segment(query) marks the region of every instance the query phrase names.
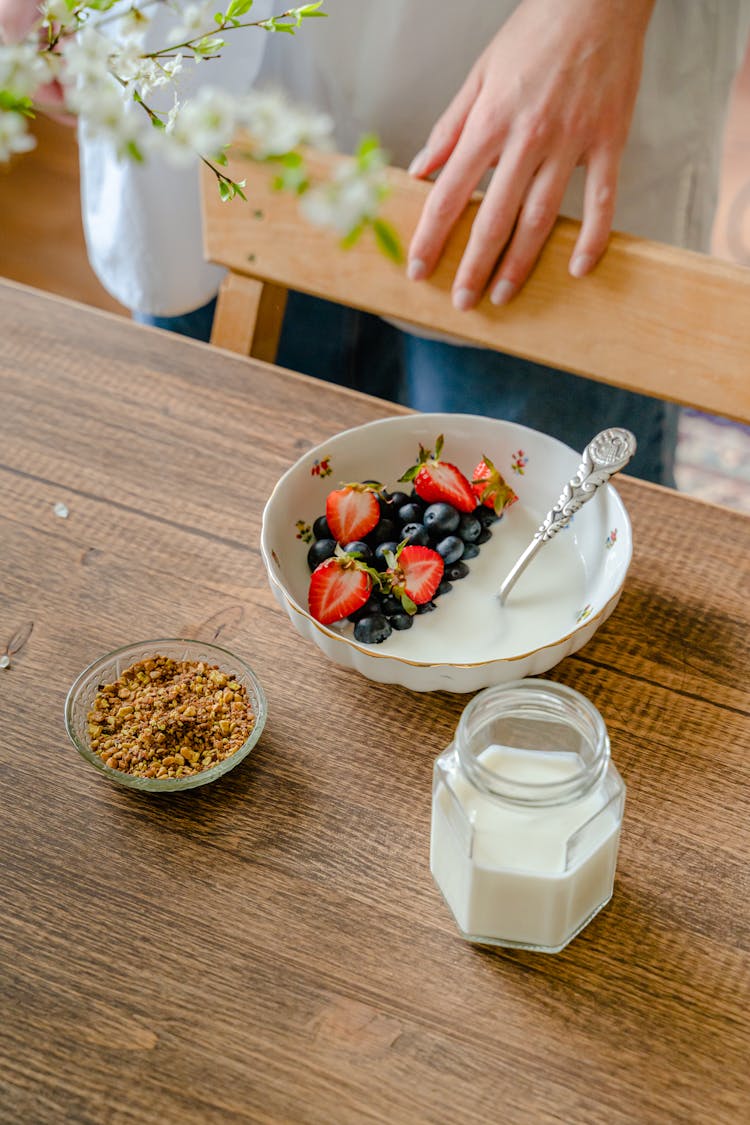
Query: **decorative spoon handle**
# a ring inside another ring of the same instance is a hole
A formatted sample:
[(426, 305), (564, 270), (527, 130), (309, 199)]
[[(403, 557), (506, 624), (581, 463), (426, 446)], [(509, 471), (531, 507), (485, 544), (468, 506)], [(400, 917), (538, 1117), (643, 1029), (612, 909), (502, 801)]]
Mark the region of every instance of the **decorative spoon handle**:
[(574, 513), (580, 509), (610, 477), (624, 468), (632, 458), (636, 449), (636, 439), (631, 432), (623, 428), (611, 428), (598, 433), (587, 446), (576, 474), (565, 486), (556, 504), (547, 514), (527, 547), (518, 559), (500, 586), (499, 599), (502, 605), (520, 576), (545, 543), (568, 524)]

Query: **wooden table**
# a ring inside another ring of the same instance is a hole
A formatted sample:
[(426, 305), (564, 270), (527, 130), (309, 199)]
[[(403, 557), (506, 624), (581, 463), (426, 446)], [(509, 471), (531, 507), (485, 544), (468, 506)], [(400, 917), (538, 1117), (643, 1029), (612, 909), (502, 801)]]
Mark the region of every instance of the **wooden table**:
[[(550, 674), (589, 695), (607, 720), (628, 797), (615, 897), (583, 934), (558, 956), (476, 949), (462, 942), (428, 871), (431, 764), (450, 739), (466, 697), (412, 694), (336, 668), (297, 636), (270, 594), (258, 548), (262, 506), (278, 476), (304, 449), (341, 429), (394, 412), (385, 404), (13, 286), (0, 284), (0, 648), (29, 621), (34, 630), (0, 676), (2, 816), (0, 820), (0, 1120), (24, 1125), (252, 1122), (542, 1122), (745, 1122), (750, 1111), (748, 908), (750, 519), (628, 478), (618, 485), (633, 520), (636, 552), (620, 606), (589, 645)], [(133, 640), (161, 634), (217, 638), (255, 665), (269, 696), (269, 723), (252, 757), (219, 783), (171, 798), (141, 797), (99, 777), (69, 746), (62, 723), (65, 693), (79, 670), (99, 654)]]

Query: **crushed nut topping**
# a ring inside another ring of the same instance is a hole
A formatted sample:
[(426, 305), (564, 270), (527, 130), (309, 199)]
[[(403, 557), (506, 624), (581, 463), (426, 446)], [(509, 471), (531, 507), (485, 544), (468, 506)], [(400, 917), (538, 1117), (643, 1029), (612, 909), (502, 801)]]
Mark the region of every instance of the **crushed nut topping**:
[(114, 683), (101, 685), (87, 718), (91, 748), (110, 768), (148, 778), (178, 778), (198, 773), (229, 757), (244, 744), (255, 723), (246, 687), (217, 667), (204, 662), (182, 661), (157, 655), (128, 667)]

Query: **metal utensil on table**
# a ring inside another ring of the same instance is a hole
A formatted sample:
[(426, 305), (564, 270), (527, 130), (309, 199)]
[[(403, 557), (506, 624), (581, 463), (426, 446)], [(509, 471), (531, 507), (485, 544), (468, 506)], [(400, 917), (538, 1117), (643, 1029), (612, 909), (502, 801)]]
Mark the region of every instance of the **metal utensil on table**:
[(509, 593), (523, 572), (545, 543), (568, 524), (573, 515), (594, 495), (598, 488), (628, 464), (636, 451), (636, 439), (631, 432), (623, 428), (610, 428), (598, 433), (586, 447), (576, 474), (565, 486), (556, 504), (547, 514), (527, 547), (518, 559), (502, 583), (498, 593), (500, 604), (504, 603)]

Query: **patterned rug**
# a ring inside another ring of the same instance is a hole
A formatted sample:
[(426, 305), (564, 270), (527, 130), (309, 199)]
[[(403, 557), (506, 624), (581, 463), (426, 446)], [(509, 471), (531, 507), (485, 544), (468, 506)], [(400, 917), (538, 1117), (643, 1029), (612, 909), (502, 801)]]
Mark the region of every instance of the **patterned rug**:
[(679, 490), (712, 502), (744, 511), (750, 514), (750, 427), (686, 409), (681, 414), (675, 474)]

